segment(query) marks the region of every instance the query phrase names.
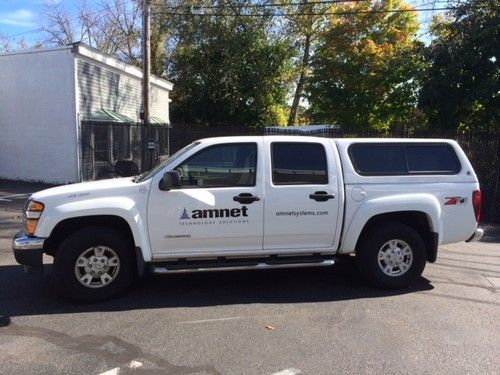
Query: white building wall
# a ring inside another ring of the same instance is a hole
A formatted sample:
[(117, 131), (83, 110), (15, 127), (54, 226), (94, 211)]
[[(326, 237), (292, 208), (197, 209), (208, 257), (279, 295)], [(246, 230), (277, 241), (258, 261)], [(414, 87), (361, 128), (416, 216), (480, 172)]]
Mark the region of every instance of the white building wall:
[(151, 92), (151, 115), (165, 121), (165, 122), (170, 124), (169, 113), (169, 105), (170, 101), (169, 96), (169, 91), (152, 85)]
[(0, 55), (0, 178), (61, 183), (78, 181), (78, 154), (75, 107), (74, 68), (74, 57), (69, 48)]

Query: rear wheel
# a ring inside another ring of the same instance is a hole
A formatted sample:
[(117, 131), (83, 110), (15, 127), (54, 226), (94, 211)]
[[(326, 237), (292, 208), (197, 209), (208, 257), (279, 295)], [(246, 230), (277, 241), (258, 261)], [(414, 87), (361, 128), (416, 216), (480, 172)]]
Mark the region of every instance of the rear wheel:
[(397, 223), (389, 223), (385, 225), (374, 227), (364, 238), (358, 248), (356, 254), (358, 266), (364, 277), (376, 286), (389, 289), (398, 289), (408, 287), (416, 278), (422, 274), (426, 261), (426, 254), (425, 245), (420, 235), (412, 228), (403, 224)]
[(88, 227), (73, 233), (66, 238), (61, 244), (56, 255), (54, 265), (54, 279), (57, 289), (66, 297), (80, 301), (98, 301), (108, 299), (121, 293), (129, 287), (136, 275), (136, 270), (132, 245), (123, 234), (113, 228)]

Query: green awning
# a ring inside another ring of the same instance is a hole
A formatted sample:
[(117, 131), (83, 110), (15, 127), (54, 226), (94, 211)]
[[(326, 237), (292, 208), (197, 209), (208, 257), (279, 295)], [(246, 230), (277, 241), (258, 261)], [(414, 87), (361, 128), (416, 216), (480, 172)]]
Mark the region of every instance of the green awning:
[(157, 117), (150, 116), (150, 124), (159, 125), (169, 125), (169, 123), (168, 122)]
[(129, 117), (120, 113), (106, 109), (102, 109), (93, 113), (89, 116), (84, 118), (86, 119), (84, 120), (91, 121), (114, 122), (119, 122), (134, 123), (135, 121)]
[[(83, 119), (84, 121), (107, 122), (134, 123), (138, 122), (129, 117), (120, 113), (106, 109), (101, 109), (98, 111), (93, 113), (89, 116), (87, 116)], [(169, 122), (164, 120), (160, 118), (151, 116), (150, 119), (150, 125), (169, 125)]]

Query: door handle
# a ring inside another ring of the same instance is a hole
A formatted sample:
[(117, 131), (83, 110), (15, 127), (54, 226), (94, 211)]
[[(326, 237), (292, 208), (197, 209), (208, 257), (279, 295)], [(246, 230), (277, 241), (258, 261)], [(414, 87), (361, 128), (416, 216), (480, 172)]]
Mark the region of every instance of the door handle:
[(309, 198), (319, 202), (324, 202), (335, 198), (335, 195), (327, 193), (326, 191), (317, 191), (314, 193), (309, 195)]
[(258, 201), (261, 199), (257, 196), (255, 196), (250, 193), (242, 193), (238, 195), (233, 197), (233, 201), (240, 202), (238, 203), (245, 204), (250, 204), (254, 202), (254, 201)]

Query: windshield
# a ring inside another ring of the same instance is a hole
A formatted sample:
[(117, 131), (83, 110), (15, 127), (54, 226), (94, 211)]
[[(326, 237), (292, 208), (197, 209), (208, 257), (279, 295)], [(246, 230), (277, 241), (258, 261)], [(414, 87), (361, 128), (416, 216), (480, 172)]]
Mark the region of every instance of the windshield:
[(181, 156), (193, 148), (200, 144), (200, 142), (195, 142), (186, 146), (170, 156), (167, 159), (151, 170), (142, 174), (138, 175), (134, 180), (134, 182), (138, 183), (146, 180), (152, 177), (166, 165), (175, 159)]

